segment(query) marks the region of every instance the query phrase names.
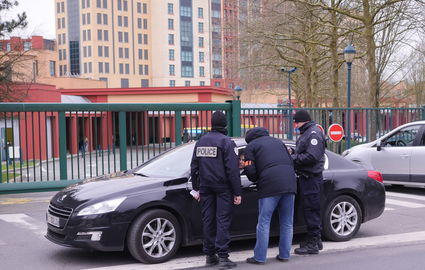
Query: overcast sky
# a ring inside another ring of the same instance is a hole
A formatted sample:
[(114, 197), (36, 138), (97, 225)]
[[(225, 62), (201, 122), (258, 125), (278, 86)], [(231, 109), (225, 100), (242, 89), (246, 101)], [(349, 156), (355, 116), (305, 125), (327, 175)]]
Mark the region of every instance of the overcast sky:
[(9, 18), (13, 16), (24, 11), (26, 12), (28, 19), (28, 26), (23, 30), (16, 31), (13, 35), (26, 37), (33, 35), (41, 35), (46, 38), (53, 39), (55, 38), (55, 21), (54, 4), (54, 0), (18, 0), (19, 6), (10, 11), (6, 13), (0, 14), (0, 18), (1, 17)]

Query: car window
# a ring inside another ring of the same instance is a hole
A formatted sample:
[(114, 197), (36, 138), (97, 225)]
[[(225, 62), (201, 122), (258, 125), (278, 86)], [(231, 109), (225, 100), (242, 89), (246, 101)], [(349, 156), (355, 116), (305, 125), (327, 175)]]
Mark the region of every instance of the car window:
[(388, 147), (399, 147), (412, 146), (417, 134), (418, 134), (421, 127), (421, 125), (412, 125), (414, 126), (410, 126), (400, 129), (399, 131), (385, 139), (383, 146)]
[(150, 177), (183, 177), (187, 176), (188, 171), (190, 167), (194, 146), (196, 144), (192, 143), (190, 144), (186, 144), (169, 151), (146, 163), (137, 169), (136, 168), (135, 173), (141, 174)]

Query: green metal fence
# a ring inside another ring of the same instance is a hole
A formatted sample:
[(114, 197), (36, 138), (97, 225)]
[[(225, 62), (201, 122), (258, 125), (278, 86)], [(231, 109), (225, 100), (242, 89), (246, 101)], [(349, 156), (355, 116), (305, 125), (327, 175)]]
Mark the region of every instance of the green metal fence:
[[(229, 135), (235, 137), (244, 136), (248, 129), (258, 126), (266, 127), (274, 137), (286, 139), (296, 139), (297, 133), (290, 134), (289, 114), (294, 114), (298, 109), (276, 108), (242, 108), (239, 100), (226, 103), (193, 104), (74, 104), (0, 103), (0, 159), (2, 167), (0, 177), (0, 193), (18, 191), (22, 192), (40, 190), (58, 189), (81, 180), (134, 168), (163, 152), (178, 145), (197, 139), (211, 129), (210, 117), (213, 111), (220, 110), (225, 111), (228, 121)], [(405, 123), (425, 119), (425, 107), (421, 108), (386, 108), (374, 109), (364, 108), (308, 109), (313, 119), (326, 130), (332, 123), (338, 123), (345, 127), (348, 118), (351, 123), (350, 139), (352, 145), (370, 141)], [(338, 154), (345, 150), (345, 137), (341, 143), (328, 142), (328, 148)]]
[[(328, 149), (341, 154), (346, 148), (346, 139), (350, 138), (352, 146), (359, 144), (368, 142), (380, 137), (395, 128), (403, 124), (420, 120), (425, 120), (425, 107), (419, 108), (317, 108), (303, 108), (309, 111), (311, 117), (314, 121), (322, 126), (326, 134), (330, 125), (337, 123), (346, 128), (348, 118), (350, 122), (350, 136), (346, 134), (342, 141), (336, 143), (328, 140)], [(299, 108), (295, 108), (290, 110), (286, 108), (242, 108), (241, 113), (241, 119), (242, 135), (244, 135), (248, 129), (257, 126), (262, 126), (267, 128), (272, 136), (285, 139), (295, 139), (298, 134), (295, 130), (290, 135), (290, 126), (293, 125), (289, 120), (290, 113), (295, 114)]]
[(212, 111), (223, 110), (228, 117), (230, 136), (240, 136), (240, 104), (237, 100), (228, 103), (194, 104), (66, 104), (4, 103), (0, 104), (0, 125), (1, 131), (0, 158), (2, 166), (2, 173), (0, 177), (0, 193), (15, 190), (57, 189), (78, 181), (136, 167), (161, 153), (182, 143), (194, 140), (212, 128), (210, 122)]

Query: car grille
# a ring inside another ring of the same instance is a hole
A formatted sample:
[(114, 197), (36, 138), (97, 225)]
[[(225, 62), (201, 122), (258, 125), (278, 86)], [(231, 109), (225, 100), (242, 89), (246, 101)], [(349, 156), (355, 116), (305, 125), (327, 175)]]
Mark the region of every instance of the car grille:
[(63, 228), (64, 227), (72, 213), (73, 210), (70, 208), (63, 207), (55, 205), (54, 205), (51, 203), (50, 203), (48, 208), (48, 212), (52, 215), (64, 220), (66, 222), (62, 223), (61, 221), (61, 225), (64, 225), (59, 227)]

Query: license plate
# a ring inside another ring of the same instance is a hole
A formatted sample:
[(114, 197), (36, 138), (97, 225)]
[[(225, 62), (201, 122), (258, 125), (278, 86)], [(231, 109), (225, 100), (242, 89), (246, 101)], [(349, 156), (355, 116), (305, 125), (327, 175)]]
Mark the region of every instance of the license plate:
[(49, 213), (47, 213), (47, 217), (46, 218), (48, 223), (56, 227), (60, 227), (60, 220), (59, 218), (54, 216)]

